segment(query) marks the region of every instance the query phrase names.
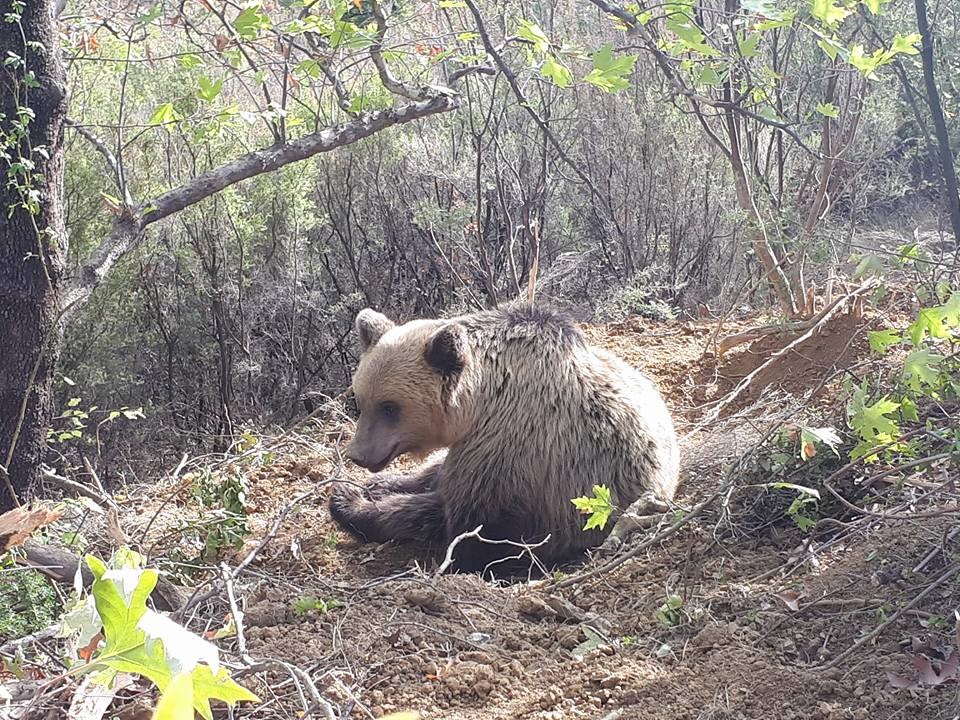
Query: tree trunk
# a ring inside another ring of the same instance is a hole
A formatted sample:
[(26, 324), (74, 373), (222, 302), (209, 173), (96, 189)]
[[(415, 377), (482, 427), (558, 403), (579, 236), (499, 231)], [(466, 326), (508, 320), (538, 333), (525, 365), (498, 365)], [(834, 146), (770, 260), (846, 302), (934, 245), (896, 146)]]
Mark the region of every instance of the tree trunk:
[(925, 0), (915, 0), (918, 29), (922, 39), (921, 54), (925, 89), (937, 140), (939, 151), (941, 170), (945, 185), (947, 207), (955, 239), (960, 243), (960, 192), (958, 192), (958, 182), (947, 128), (934, 73), (933, 35), (928, 20)]
[[(65, 73), (60, 57), (53, 0), (0, 0), (0, 49), (8, 60), (0, 70), (0, 466), (0, 512), (15, 505), (29, 493), (43, 458), (52, 405), (53, 370), (63, 342), (58, 300), (67, 242), (63, 211), (63, 132), (66, 109)], [(32, 172), (22, 171), (32, 165)]]

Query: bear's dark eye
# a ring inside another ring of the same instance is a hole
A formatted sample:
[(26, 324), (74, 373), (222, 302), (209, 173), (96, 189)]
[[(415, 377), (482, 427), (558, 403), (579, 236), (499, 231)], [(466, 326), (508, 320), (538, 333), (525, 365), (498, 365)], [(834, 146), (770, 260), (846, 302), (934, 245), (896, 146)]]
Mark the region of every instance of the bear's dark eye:
[(398, 420), (400, 416), (400, 407), (397, 403), (390, 401), (384, 401), (379, 404), (379, 408), (380, 412), (385, 419), (392, 421)]

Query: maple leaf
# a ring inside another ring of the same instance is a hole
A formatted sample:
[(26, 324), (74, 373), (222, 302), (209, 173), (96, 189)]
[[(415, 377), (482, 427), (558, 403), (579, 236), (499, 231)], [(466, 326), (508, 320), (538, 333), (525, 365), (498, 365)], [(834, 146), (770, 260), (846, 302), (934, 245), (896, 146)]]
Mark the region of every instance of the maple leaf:
[(871, 350), (879, 354), (885, 353), (888, 348), (902, 341), (900, 333), (894, 329), (883, 329), (885, 330), (871, 331), (868, 332), (868, 337)]
[(934, 389), (939, 386), (940, 374), (940, 363), (944, 358), (925, 348), (913, 352), (908, 355), (904, 362), (903, 378), (910, 389), (917, 391), (921, 390), (923, 385)]
[(906, 335), (914, 346), (918, 346), (928, 334), (931, 337), (940, 339), (949, 337), (942, 320), (942, 313), (940, 308), (925, 308), (920, 310), (915, 321), (906, 329)]
[(594, 497), (581, 497), (570, 500), (582, 515), (590, 515), (583, 529), (588, 530), (596, 528), (603, 529), (615, 508), (611, 498), (611, 491), (603, 485), (593, 485)]

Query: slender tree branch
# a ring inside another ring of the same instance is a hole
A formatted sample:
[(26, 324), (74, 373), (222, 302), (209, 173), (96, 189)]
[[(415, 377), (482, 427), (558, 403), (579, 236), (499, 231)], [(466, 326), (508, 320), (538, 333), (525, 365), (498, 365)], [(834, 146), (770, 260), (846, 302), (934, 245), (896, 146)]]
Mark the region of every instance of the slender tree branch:
[(661, 51), (656, 39), (646, 26), (641, 24), (634, 14), (617, 5), (606, 0), (588, 0), (602, 11), (620, 20), (627, 26), (628, 32), (640, 37), (671, 85), (674, 92), (688, 99), (691, 104), (701, 104), (720, 110), (730, 110), (764, 125), (775, 128), (787, 134), (806, 152), (818, 160), (822, 159), (821, 154), (808, 145), (791, 125), (759, 114), (743, 107), (739, 97), (732, 100), (716, 100), (702, 95), (690, 89), (676, 71), (669, 57)]
[(117, 158), (102, 140), (87, 128), (68, 117), (65, 122), (84, 138), (104, 157), (114, 176), (115, 183), (121, 194), (123, 202), (126, 207), (133, 207), (134, 203), (124, 180), (120, 165)]
[(81, 307), (119, 259), (140, 243), (147, 226), (195, 204), (238, 182), (332, 150), (352, 144), (387, 128), (457, 109), (460, 104), (459, 97), (450, 90), (402, 108), (374, 112), (340, 125), (309, 134), (295, 140), (254, 151), (223, 164), (135, 208), (129, 207), (121, 210), (108, 236), (92, 253), (83, 265), (79, 276), (63, 296), (62, 309), (67, 318)]
[(575, 173), (578, 177), (588, 188), (593, 196), (597, 198), (603, 207), (609, 207), (609, 199), (601, 193), (591, 179), (567, 153), (546, 122), (533, 107), (526, 98), (520, 86), (516, 75), (505, 61), (499, 50), (494, 46), (481, 13), (474, 0), (465, 0), (466, 5), (474, 17), (478, 33), (486, 51), (504, 76), (522, 108), (527, 112), (544, 134), (561, 158)]
[(393, 75), (382, 55), (383, 43), (388, 28), (386, 14), (383, 8), (377, 0), (371, 0), (371, 6), (376, 28), (376, 38), (370, 47), (369, 54), (377, 70), (382, 83), (391, 93), (416, 101), (422, 100), (429, 95), (429, 88), (411, 88), (407, 86)]

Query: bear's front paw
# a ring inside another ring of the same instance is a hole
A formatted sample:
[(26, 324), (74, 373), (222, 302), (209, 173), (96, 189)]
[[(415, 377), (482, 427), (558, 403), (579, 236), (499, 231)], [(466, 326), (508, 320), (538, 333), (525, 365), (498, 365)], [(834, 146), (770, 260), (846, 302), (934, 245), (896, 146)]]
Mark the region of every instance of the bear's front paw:
[(348, 483), (336, 483), (330, 496), (329, 505), (331, 516), (339, 522), (347, 522), (351, 516), (355, 515), (357, 506), (366, 501), (362, 491), (357, 487)]
[(364, 488), (364, 493), (367, 499), (375, 502), (397, 491), (397, 485), (403, 481), (403, 476), (395, 474), (378, 474), (371, 477), (367, 482)]

